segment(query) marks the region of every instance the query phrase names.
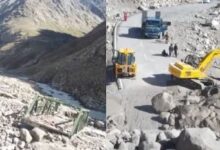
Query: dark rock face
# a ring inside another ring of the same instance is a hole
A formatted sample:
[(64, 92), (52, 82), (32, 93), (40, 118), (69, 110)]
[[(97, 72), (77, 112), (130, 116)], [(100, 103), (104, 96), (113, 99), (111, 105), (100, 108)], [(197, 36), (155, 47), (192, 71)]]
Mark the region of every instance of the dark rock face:
[(208, 128), (190, 128), (183, 130), (178, 140), (177, 146), (177, 150), (215, 150), (219, 149), (220, 143), (220, 142), (217, 142), (216, 139), (215, 133), (213, 132)]

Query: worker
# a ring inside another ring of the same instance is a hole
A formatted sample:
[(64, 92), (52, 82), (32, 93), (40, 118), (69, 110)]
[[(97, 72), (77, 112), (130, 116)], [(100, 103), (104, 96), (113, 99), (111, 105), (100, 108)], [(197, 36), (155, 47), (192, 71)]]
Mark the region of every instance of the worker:
[(169, 37), (168, 32), (166, 32), (165, 37), (165, 42), (167, 45), (169, 41)]
[(127, 21), (128, 16), (127, 12), (124, 12), (124, 21)]
[(169, 47), (169, 56), (171, 57), (172, 54), (174, 49), (172, 42)]
[(177, 56), (178, 47), (176, 43), (174, 46), (174, 54), (176, 58)]
[(168, 55), (165, 49), (164, 49), (161, 54), (162, 56), (167, 57)]

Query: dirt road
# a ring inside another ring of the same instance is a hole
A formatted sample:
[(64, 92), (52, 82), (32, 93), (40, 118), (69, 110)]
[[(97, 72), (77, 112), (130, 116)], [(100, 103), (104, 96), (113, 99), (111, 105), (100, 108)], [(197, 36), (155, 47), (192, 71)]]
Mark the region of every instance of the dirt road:
[[(168, 67), (169, 63), (176, 61), (176, 58), (165, 57), (161, 57), (160, 54), (164, 48), (165, 49), (168, 50), (168, 45), (163, 42), (156, 40), (143, 39), (141, 35), (141, 14), (136, 14), (136, 15), (129, 17), (127, 21), (120, 24), (118, 30), (117, 43), (117, 49), (124, 48), (130, 48), (134, 49), (136, 58), (136, 62), (138, 67), (137, 76), (134, 78), (123, 78), (122, 80), (124, 88), (122, 90), (118, 90), (114, 81), (108, 82), (107, 89), (107, 116), (112, 115), (116, 115), (120, 113), (125, 113), (127, 125), (126, 128), (131, 129), (137, 128), (142, 129), (154, 129), (159, 127), (160, 123), (153, 110), (151, 104), (151, 98), (155, 95), (168, 87), (167, 82), (170, 78), (168, 71)], [(216, 5), (216, 1), (208, 4), (190, 4), (170, 7), (168, 8), (161, 8), (160, 10), (164, 19), (173, 22), (181, 22), (184, 24), (185, 22), (192, 21), (195, 15), (196, 14), (209, 8)], [(149, 15), (153, 15), (153, 11), (149, 11)]]

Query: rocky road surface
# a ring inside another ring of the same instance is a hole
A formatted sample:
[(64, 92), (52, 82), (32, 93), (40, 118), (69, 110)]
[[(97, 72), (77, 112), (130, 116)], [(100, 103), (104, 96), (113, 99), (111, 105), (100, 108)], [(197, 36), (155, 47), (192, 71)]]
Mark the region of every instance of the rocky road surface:
[[(156, 114), (155, 114), (151, 105), (151, 98), (156, 94), (168, 88), (176, 88), (174, 87), (169, 87), (166, 82), (170, 80), (170, 77), (168, 71), (168, 67), (169, 63), (174, 62), (178, 59), (174, 58), (166, 57), (161, 57), (160, 54), (163, 49), (168, 50), (168, 44), (164, 44), (164, 41), (156, 40), (142, 39), (140, 30), (141, 24), (141, 14), (136, 14), (136, 15), (129, 17), (127, 21), (120, 24), (118, 29), (117, 44), (118, 42), (117, 49), (124, 48), (130, 48), (134, 49), (136, 58), (136, 62), (138, 67), (137, 76), (134, 78), (123, 78), (122, 80), (124, 87), (122, 90), (118, 90), (116, 85), (113, 79), (110, 80), (112, 74), (109, 72), (108, 76), (107, 95), (107, 116), (116, 116), (120, 114), (121, 116), (117, 124), (127, 124), (126, 128), (129, 130), (134, 129), (154, 129), (158, 128), (161, 124), (157, 120)], [(206, 4), (196, 3), (198, 4), (189, 4), (158, 9), (161, 11), (163, 19), (173, 22), (182, 22), (182, 24), (187, 23), (193, 20), (195, 15), (216, 5), (217, 1), (212, 1), (212, 3)], [(152, 11), (149, 12), (152, 14)]]

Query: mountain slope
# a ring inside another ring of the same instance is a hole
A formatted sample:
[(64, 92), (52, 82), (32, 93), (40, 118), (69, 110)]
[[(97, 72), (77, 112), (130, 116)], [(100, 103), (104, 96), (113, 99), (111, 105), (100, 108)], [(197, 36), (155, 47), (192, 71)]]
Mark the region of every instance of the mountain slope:
[(88, 107), (105, 111), (105, 68), (103, 64), (105, 64), (105, 23), (100, 24), (105, 18), (105, 4), (104, 0), (9, 0), (1, 0), (0, 5), (0, 68), (3, 68), (10, 72), (25, 75), (38, 81), (45, 82), (70, 93), (75, 95), (79, 99)]
[(93, 7), (87, 7), (90, 6), (94, 6), (89, 1), (82, 3), (82, 0), (9, 0), (2, 0), (0, 3), (0, 23), (1, 43), (7, 43), (16, 40), (29, 37), (30, 36), (35, 36), (39, 34), (39, 30), (45, 29), (50, 30), (57, 32), (67, 33), (76, 36), (80, 36), (89, 31), (101, 22), (100, 13), (96, 14), (93, 10)]
[(53, 86), (73, 94), (81, 100), (87, 107), (95, 109), (105, 111), (105, 37), (105, 23), (102, 23), (86, 36), (76, 40), (71, 41), (53, 52), (43, 56), (36, 65), (20, 70), (22, 72), (24, 72), (36, 80), (48, 83), (52, 83)]

